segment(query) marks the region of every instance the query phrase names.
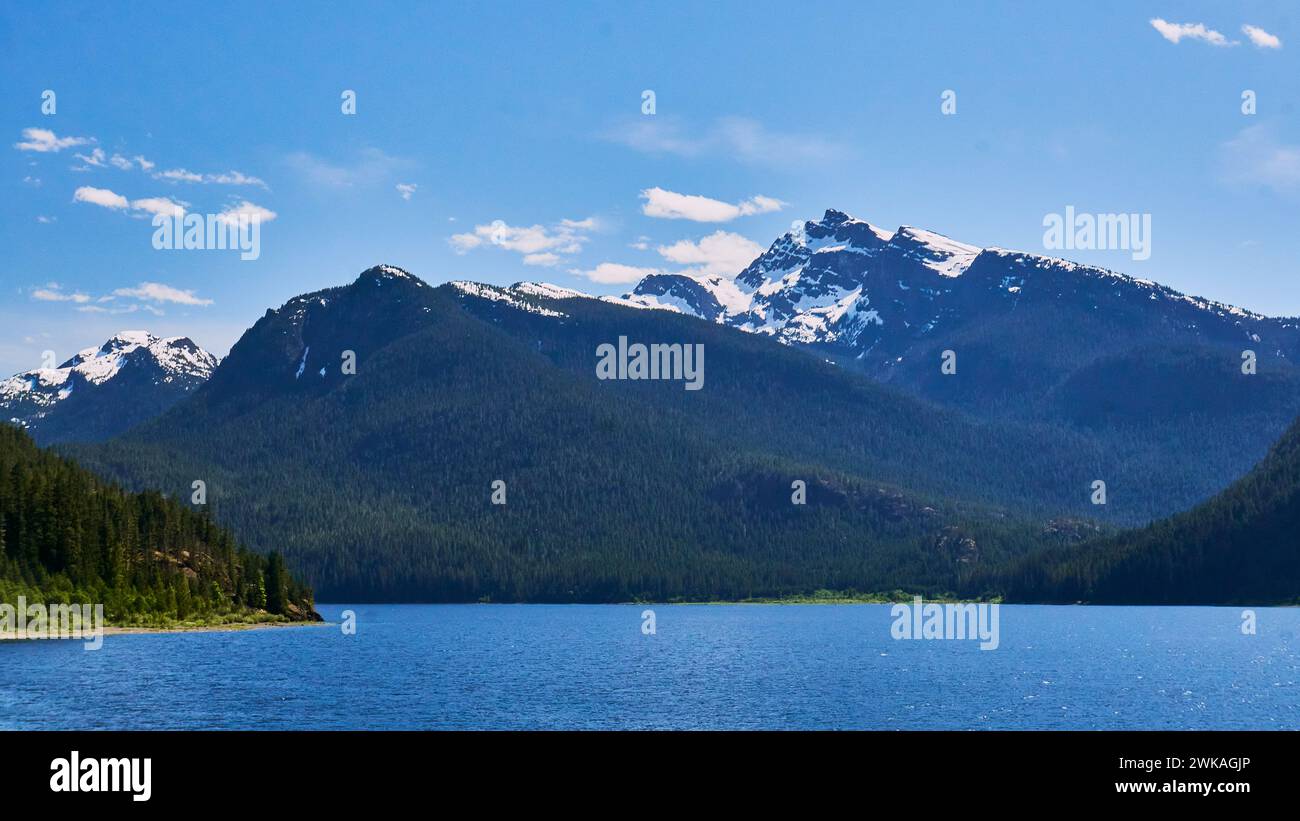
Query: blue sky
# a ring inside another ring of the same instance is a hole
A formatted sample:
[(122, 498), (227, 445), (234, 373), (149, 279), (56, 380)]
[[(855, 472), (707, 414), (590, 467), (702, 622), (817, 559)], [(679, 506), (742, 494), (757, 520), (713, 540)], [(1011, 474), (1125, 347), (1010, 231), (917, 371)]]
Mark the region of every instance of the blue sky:
[[(310, 11), (301, 4), (42, 4), (0, 9), (0, 239), (0, 374), (35, 367), (47, 348), (61, 360), (125, 327), (186, 336), (221, 355), (266, 310), (301, 292), (344, 283), (374, 263), (398, 264), (431, 282), (542, 280), (599, 293), (626, 292), (636, 269), (726, 271), (801, 220), (838, 208), (886, 228), (915, 224), (969, 243), (1043, 253), (1044, 215), (1064, 211), (1150, 213), (1152, 254), (1142, 261), (1121, 250), (1053, 252), (1273, 315), (1300, 315), (1300, 59), (1300, 8), (1293, 3), (633, 3), (335, 4)], [(249, 208), (275, 217), (261, 224), (261, 257), (246, 262), (229, 250), (154, 250), (149, 215), (164, 198), (202, 215)], [(345, 89), (356, 92), (356, 115), (340, 112)], [(941, 113), (943, 91), (956, 92), (956, 114)], [(42, 91), (55, 91), (55, 114), (42, 114)], [(1255, 91), (1256, 114), (1241, 111), (1245, 89)], [(641, 113), (646, 89), (655, 91), (655, 114)]]

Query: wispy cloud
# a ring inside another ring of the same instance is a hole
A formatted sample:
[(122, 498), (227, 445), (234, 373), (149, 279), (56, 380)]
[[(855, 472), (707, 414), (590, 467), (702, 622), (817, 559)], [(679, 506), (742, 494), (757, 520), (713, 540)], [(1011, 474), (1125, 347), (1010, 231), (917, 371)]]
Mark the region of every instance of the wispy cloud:
[(143, 301), (159, 303), (173, 303), (192, 306), (204, 306), (213, 304), (213, 300), (197, 297), (193, 291), (180, 289), (160, 283), (145, 281), (132, 288), (120, 288), (113, 291), (111, 296), (132, 298)]
[(70, 293), (63, 291), (61, 286), (55, 282), (51, 282), (42, 287), (33, 289), (30, 296), (38, 301), (55, 302), (70, 302), (81, 304), (91, 302), (92, 297), (82, 292), (74, 292)]
[(1242, 129), (1233, 139), (1221, 145), (1221, 178), (1230, 183), (1262, 186), (1280, 192), (1292, 192), (1300, 190), (1300, 146), (1283, 143), (1276, 135), (1272, 128), (1263, 124)]
[(58, 137), (52, 130), (37, 128), (25, 128), (22, 132), (23, 140), (13, 145), (19, 151), (29, 151), (45, 153), (57, 152), (67, 148), (89, 144), (94, 142), (94, 138), (78, 137)]
[(194, 172), (184, 168), (176, 168), (162, 171), (152, 174), (152, 178), (165, 181), (204, 184), (233, 185), (246, 185), (270, 188), (262, 179), (234, 170), (222, 173), (202, 173)]
[(1153, 18), (1148, 22), (1158, 31), (1162, 37), (1172, 43), (1177, 44), (1184, 39), (1203, 41), (1215, 46), (1228, 46), (1237, 44), (1228, 40), (1223, 34), (1206, 26), (1202, 23), (1172, 23), (1160, 18)]
[(550, 227), (538, 224), (527, 226), (512, 226), (501, 220), (475, 226), (472, 232), (454, 234), (448, 240), (457, 253), (464, 254), (481, 247), (495, 247), (521, 254), (524, 263), (530, 265), (553, 266), (561, 260), (561, 256), (576, 254), (589, 239), (587, 233), (599, 227), (595, 217), (582, 220), (565, 219)]
[(398, 183), (395, 187), (402, 199), (406, 201), (410, 201), (413, 195), (418, 188), (418, 184), (412, 183)]
[(65, 291), (59, 283), (52, 282), (30, 290), (31, 299), (44, 302), (64, 302), (76, 305), (76, 310), (84, 313), (107, 314), (117, 314), (132, 313), (142, 309), (158, 315), (163, 313), (155, 306), (165, 304), (174, 304), (196, 307), (212, 305), (214, 300), (198, 297), (193, 290), (176, 288), (163, 283), (144, 281), (133, 287), (118, 288), (107, 294), (96, 297), (81, 291)]
[(131, 314), (143, 310), (158, 316), (163, 316), (165, 312), (153, 305), (140, 303), (131, 303), (129, 304), (115, 304), (107, 306), (101, 305), (85, 305), (77, 307), (76, 311), (84, 313), (114, 315)]
[(93, 167), (97, 167), (101, 168), (105, 167), (107, 157), (104, 151), (100, 148), (96, 147), (89, 154), (75, 153), (74, 157), (82, 162), (83, 166), (74, 166), (72, 170), (77, 171), (85, 171), (89, 170)]
[(848, 149), (838, 142), (814, 135), (772, 131), (755, 120), (739, 117), (722, 117), (701, 129), (691, 129), (674, 119), (656, 116), (625, 121), (600, 135), (605, 139), (649, 154), (668, 154), (686, 157), (721, 156), (749, 163), (781, 166), (831, 160), (846, 154)]
[(682, 194), (655, 187), (641, 191), (640, 198), (646, 201), (641, 210), (646, 216), (669, 219), (683, 219), (701, 222), (727, 222), (743, 216), (779, 211), (786, 204), (777, 199), (760, 195), (734, 204), (699, 195)]
[(385, 181), (398, 171), (411, 167), (412, 163), (408, 160), (389, 155), (377, 148), (366, 148), (361, 151), (357, 159), (349, 164), (332, 162), (306, 152), (298, 152), (288, 155), (287, 162), (289, 167), (313, 184), (329, 187), (348, 187)]
[(1242, 27), (1242, 31), (1256, 47), (1264, 49), (1279, 49), (1283, 46), (1280, 38), (1259, 27), (1245, 23)]

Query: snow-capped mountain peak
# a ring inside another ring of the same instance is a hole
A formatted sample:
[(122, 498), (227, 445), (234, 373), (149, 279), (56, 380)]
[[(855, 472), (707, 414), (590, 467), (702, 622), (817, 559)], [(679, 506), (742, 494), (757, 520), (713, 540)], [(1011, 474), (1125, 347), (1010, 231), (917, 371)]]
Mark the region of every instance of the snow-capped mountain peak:
[(388, 264), (380, 264), (363, 271), (357, 278), (356, 283), (369, 282), (381, 286), (386, 281), (402, 280), (420, 287), (430, 287), (423, 280), (400, 267)]
[[(127, 330), (117, 333), (100, 346), (83, 349), (56, 368), (36, 368), (0, 381), (0, 416), (26, 428), (43, 441), (59, 441), (80, 438), (65, 429), (63, 417), (85, 416), (94, 405), (96, 421), (90, 426), (96, 431), (113, 429), (112, 420), (138, 421), (141, 409), (168, 405), (208, 380), (219, 361), (186, 337), (160, 338), (143, 330)], [(125, 373), (131, 374), (129, 390), (118, 386)], [(104, 406), (124, 401), (134, 406), (125, 408)], [(114, 386), (112, 401), (104, 399), (108, 387)], [(70, 402), (75, 412), (66, 409)]]
[(821, 219), (796, 224), (734, 278), (665, 274), (647, 276), (618, 302), (637, 307), (676, 311), (752, 332), (770, 334), (787, 343), (822, 345), (860, 360), (869, 355), (888, 371), (921, 346), (953, 341), (953, 331), (1039, 311), (1056, 313), (1068, 328), (1072, 317), (1126, 329), (1131, 324), (1137, 336), (1212, 338), (1230, 342), (1269, 342), (1271, 330), (1290, 335), (1273, 340), (1271, 349), (1283, 356), (1295, 348), (1295, 320), (1275, 320), (1101, 268), (1046, 256), (967, 244), (930, 230), (905, 225), (891, 233), (832, 208)]

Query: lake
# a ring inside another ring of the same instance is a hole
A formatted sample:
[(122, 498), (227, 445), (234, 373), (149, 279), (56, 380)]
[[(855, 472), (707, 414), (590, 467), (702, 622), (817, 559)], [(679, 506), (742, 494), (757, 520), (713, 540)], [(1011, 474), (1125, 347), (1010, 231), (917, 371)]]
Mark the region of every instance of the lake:
[[(395, 729), (400, 728), (639, 729), (643, 728), (1042, 729), (1300, 729), (1300, 608), (1256, 608), (1257, 634), (1243, 635), (1241, 608), (1060, 607), (1002, 606), (998, 649), (984, 650), (973, 640), (894, 640), (890, 605), (320, 605), (324, 617), (337, 623), (346, 609), (356, 613), (356, 635), (345, 635), (338, 625), (185, 634), (108, 636), (99, 651), (86, 652), (79, 641), (0, 641), (0, 727), (11, 729)], [(655, 634), (642, 634), (642, 611), (655, 611)]]

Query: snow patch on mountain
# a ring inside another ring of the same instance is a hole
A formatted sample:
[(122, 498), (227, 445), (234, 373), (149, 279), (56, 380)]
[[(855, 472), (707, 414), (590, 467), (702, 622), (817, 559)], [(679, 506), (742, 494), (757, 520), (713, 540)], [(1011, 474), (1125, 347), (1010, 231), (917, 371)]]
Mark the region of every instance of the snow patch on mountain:
[(461, 280), (456, 280), (448, 283), (463, 296), (470, 296), (502, 303), (521, 310), (545, 316), (560, 318), (567, 317), (567, 314), (538, 305), (523, 297), (527, 296), (526, 292), (512, 289)]
[(978, 247), (958, 242), (938, 233), (904, 225), (890, 240), (892, 245), (901, 249), (903, 256), (914, 260), (944, 277), (957, 277), (964, 273), (982, 249)]
[(589, 294), (549, 283), (539, 282), (517, 282), (507, 290), (530, 296), (554, 299), (591, 298)]

